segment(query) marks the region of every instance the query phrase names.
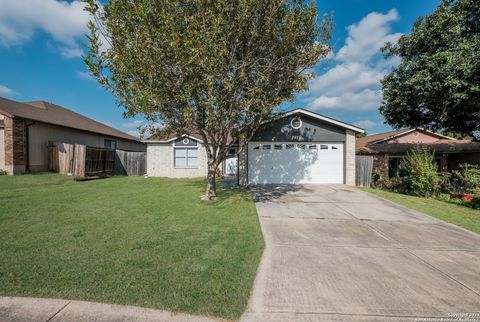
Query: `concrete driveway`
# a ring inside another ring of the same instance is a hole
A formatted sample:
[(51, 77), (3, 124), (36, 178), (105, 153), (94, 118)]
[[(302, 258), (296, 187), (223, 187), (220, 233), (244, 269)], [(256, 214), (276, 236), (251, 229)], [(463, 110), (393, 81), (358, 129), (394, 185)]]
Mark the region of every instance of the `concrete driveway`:
[(449, 315), (452, 321), (480, 321), (480, 236), (423, 214), (408, 209), (359, 190), (341, 185), (336, 186), (308, 185), (304, 186), (268, 186), (254, 188), (254, 195), (266, 246), (247, 312), (243, 316), (242, 321), (436, 321)]

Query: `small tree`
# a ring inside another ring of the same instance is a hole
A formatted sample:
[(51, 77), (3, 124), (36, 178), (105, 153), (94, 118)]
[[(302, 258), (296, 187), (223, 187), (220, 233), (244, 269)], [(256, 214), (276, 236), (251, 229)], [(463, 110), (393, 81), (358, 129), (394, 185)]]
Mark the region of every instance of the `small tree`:
[(403, 160), (401, 165), (407, 174), (406, 184), (410, 193), (420, 196), (429, 197), (438, 193), (440, 186), (441, 180), (437, 170), (437, 167), (435, 163), (434, 153), (429, 151), (425, 146), (418, 145), (413, 148)]
[[(216, 198), (215, 172), (227, 155), (231, 144), (230, 137), (243, 142), (249, 139), (260, 125), (271, 118), (275, 107), (286, 100), (292, 100), (296, 92), (307, 89), (307, 80), (314, 75), (307, 71), (330, 52), (328, 43), (332, 23), (331, 18), (325, 17), (319, 23), (316, 4), (304, 0), (111, 0), (102, 8), (95, 0), (85, 0), (87, 9), (95, 19), (89, 23), (90, 35), (90, 51), (85, 61), (88, 68), (101, 84), (112, 92), (119, 105), (126, 107), (126, 116), (142, 113), (149, 121), (165, 123), (166, 127), (179, 134), (195, 128), (204, 142), (208, 161), (208, 180), (205, 199)], [(102, 52), (99, 34), (103, 34), (110, 46), (109, 50)]]

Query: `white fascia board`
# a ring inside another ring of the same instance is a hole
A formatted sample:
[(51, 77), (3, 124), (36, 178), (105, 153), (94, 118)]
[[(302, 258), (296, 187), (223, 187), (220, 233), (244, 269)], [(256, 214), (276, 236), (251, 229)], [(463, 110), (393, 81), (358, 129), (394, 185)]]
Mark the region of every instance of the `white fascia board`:
[(190, 139), (192, 139), (198, 142), (203, 144), (203, 140), (200, 139), (189, 135), (183, 134), (185, 135), (183, 135), (179, 137), (175, 137), (168, 140), (142, 140), (141, 142), (148, 144), (149, 143), (169, 143), (174, 141), (180, 138), (186, 137)]
[(293, 110), (286, 113), (285, 116), (288, 116), (300, 113), (322, 121), (342, 127), (356, 132), (359, 133), (364, 133), (365, 131), (364, 129), (357, 127), (353, 125), (342, 122), (313, 112), (300, 108)]

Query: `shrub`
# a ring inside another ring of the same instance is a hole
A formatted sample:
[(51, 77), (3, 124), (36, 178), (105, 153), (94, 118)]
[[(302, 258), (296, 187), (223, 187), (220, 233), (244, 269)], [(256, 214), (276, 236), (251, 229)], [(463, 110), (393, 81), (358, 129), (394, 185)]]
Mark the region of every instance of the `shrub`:
[(394, 192), (397, 192), (404, 193), (406, 189), (404, 179), (399, 177), (393, 177), (395, 178), (390, 178), (380, 179), (376, 181), (376, 187), (378, 187), (382, 189)]
[(472, 208), (479, 209), (480, 207), (480, 197), (479, 195), (475, 195), (474, 197), (473, 195), (473, 200), (471, 202), (471, 204), (470, 202)]
[(450, 185), (450, 191), (461, 193), (475, 193), (480, 191), (480, 168), (478, 165), (466, 164), (460, 164), (458, 169), (451, 172)]
[(0, 175), (7, 175), (8, 174), (6, 170), (0, 169)]
[(437, 171), (437, 167), (435, 163), (434, 153), (429, 151), (425, 146), (417, 145), (412, 149), (404, 159), (401, 166), (407, 172), (406, 185), (409, 192), (414, 195), (426, 197), (430, 197), (438, 194), (441, 182), (440, 177)]

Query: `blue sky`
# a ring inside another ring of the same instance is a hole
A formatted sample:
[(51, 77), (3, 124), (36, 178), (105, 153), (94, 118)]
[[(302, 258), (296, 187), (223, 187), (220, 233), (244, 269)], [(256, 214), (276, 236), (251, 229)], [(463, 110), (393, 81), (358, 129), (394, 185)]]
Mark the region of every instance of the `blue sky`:
[[(99, 86), (88, 74), (81, 57), (85, 50), (85, 24), (88, 19), (79, 1), (34, 0), (0, 0), (0, 96), (20, 101), (45, 100), (58, 104), (119, 129), (133, 134), (137, 132), (136, 128), (142, 124), (142, 119), (123, 119), (123, 108), (117, 107), (111, 94)], [(286, 108), (303, 107), (366, 128), (367, 132), (374, 133), (389, 129), (378, 112), (381, 99), (380, 79), (398, 62), (394, 60), (385, 60), (378, 50), (386, 40), (395, 41), (402, 34), (409, 33), (412, 24), (417, 18), (433, 11), (439, 4), (440, 0), (316, 0), (321, 13), (334, 12), (335, 26), (331, 43), (334, 52), (316, 67), (317, 76), (310, 83), (310, 90), (299, 95), (294, 103), (283, 104)]]

